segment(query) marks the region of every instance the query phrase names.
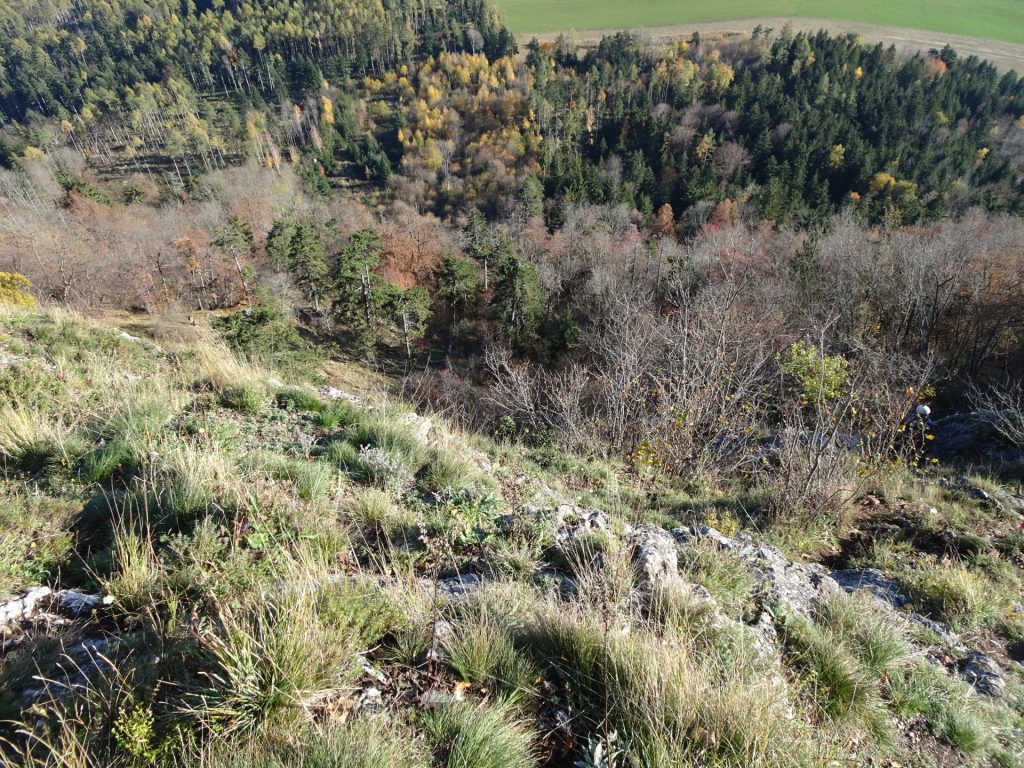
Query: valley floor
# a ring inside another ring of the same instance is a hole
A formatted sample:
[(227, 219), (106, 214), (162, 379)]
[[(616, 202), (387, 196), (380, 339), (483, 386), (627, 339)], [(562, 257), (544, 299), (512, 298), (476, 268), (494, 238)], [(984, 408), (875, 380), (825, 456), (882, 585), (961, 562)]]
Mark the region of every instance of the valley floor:
[[(580, 21), (580, 28), (572, 28), (564, 31), (570, 40), (582, 45), (596, 44), (605, 36), (623, 30), (635, 31), (655, 41), (677, 40), (690, 37), (695, 31), (705, 36), (747, 36), (758, 26), (778, 31), (788, 23), (797, 31), (815, 32), (823, 29), (835, 34), (855, 34), (864, 42), (895, 46), (898, 53), (906, 55), (940, 49), (949, 44), (962, 56), (975, 56), (989, 61), (1000, 70), (1024, 72), (1024, 45), (1006, 41), (965, 35), (943, 33), (927, 30), (849, 21), (819, 17), (788, 16), (774, 17), (767, 16), (698, 23), (663, 25), (643, 25), (599, 28), (586, 28), (587, 21)], [(517, 40), (522, 46), (536, 36), (539, 40), (554, 40), (561, 32), (541, 31), (517, 33)]]

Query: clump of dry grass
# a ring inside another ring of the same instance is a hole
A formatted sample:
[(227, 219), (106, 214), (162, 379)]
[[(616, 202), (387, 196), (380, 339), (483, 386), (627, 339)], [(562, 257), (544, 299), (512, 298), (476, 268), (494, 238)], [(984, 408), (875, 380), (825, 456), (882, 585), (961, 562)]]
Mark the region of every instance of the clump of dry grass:
[(7, 404), (0, 407), (0, 456), (7, 465), (17, 469), (37, 471), (54, 462), (67, 463), (69, 458), (65, 447), (69, 435), (60, 422), (34, 408)]

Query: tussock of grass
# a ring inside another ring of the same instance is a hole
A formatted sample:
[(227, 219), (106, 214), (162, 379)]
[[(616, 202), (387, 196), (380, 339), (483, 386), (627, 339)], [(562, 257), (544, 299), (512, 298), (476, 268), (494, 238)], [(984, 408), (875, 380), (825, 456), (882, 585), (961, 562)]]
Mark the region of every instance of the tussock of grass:
[[(569, 704), (580, 713), (600, 713), (608, 706), (609, 728), (617, 732), (625, 752), (625, 764), (656, 765), (788, 766), (802, 763), (810, 753), (810, 732), (785, 715), (790, 705), (785, 685), (753, 684), (744, 676), (749, 657), (729, 670), (715, 664), (710, 656), (699, 656), (685, 637), (624, 630), (618, 625), (607, 628), (598, 613), (555, 603), (543, 603), (517, 632), (517, 645), (536, 658), (538, 664), (553, 670), (564, 683)], [(577, 726), (598, 729), (602, 724), (597, 720)]]
[(294, 485), (296, 494), (302, 501), (309, 501), (321, 498), (329, 494), (338, 479), (338, 470), (323, 462), (291, 457), (268, 451), (259, 451), (247, 457), (246, 464), (250, 467), (261, 469), (275, 479), (290, 482)]
[(237, 474), (235, 465), (223, 452), (184, 443), (158, 459), (157, 466), (152, 477), (147, 479), (147, 485), (151, 487), (162, 522), (178, 527), (191, 523), (198, 517), (213, 510), (231, 509), (241, 504), (247, 495), (247, 490)]
[(942, 669), (920, 658), (902, 669), (896, 670), (890, 677), (892, 709), (901, 714), (923, 714), (933, 733), (973, 758), (979, 756), (992, 746), (991, 730), (982, 716), (971, 688), (968, 684), (947, 675)]
[(179, 393), (160, 383), (148, 382), (133, 387), (111, 414), (101, 421), (96, 431), (101, 442), (100, 446), (82, 457), (80, 463), (80, 475), (87, 482), (101, 483), (110, 479), (115, 473), (132, 474), (139, 471), (160, 446), (162, 432), (175, 411), (180, 407)]
[(322, 728), (306, 728), (296, 735), (287, 733), (287, 738), (274, 738), (260, 739), (244, 749), (217, 749), (204, 768), (343, 768), (428, 768), (431, 764), (422, 745), (410, 727), (393, 719), (385, 723), (369, 717), (363, 717), (342, 725), (335, 724)]
[(119, 472), (133, 473), (140, 469), (144, 460), (143, 455), (133, 444), (121, 439), (114, 439), (82, 457), (80, 464), (81, 472), (81, 479), (89, 483), (103, 483)]
[(870, 595), (858, 594), (850, 597), (838, 596), (824, 602), (819, 609), (819, 622), (835, 636), (841, 638), (845, 646), (865, 667), (872, 676), (876, 678), (906, 664), (913, 654), (913, 648), (908, 640), (908, 627), (900, 617), (878, 607)]
[(159, 594), (160, 584), (163, 574), (151, 537), (143, 521), (133, 520), (126, 516), (117, 521), (114, 532), (113, 557), (113, 572), (103, 583), (104, 592), (115, 597), (116, 613), (144, 611), (149, 607), (163, 603), (163, 596)]
[(463, 703), (426, 711), (420, 717), (420, 726), (435, 745), (435, 754), (440, 755), (440, 764), (449, 768), (533, 768), (536, 764), (532, 746), (532, 736), (525, 724), (519, 721), (507, 705), (483, 705)]
[(409, 620), (400, 602), (396, 601), (393, 595), (381, 590), (373, 581), (352, 578), (344, 581), (330, 581), (316, 588), (313, 593), (319, 621), (333, 631), (344, 634), (352, 646), (360, 650), (369, 650), (379, 646), (385, 637), (393, 635), (409, 626)]
[(711, 618), (712, 604), (702, 598), (684, 581), (678, 580), (659, 586), (652, 591), (646, 607), (646, 617), (652, 630), (657, 633), (678, 633), (692, 638), (705, 629), (707, 621)]
[(366, 447), (379, 449), (393, 455), (401, 456), (409, 465), (413, 465), (417, 468), (423, 464), (427, 457), (425, 446), (418, 440), (409, 427), (397, 414), (376, 411), (369, 413), (354, 425), (346, 435), (348, 441), (359, 448)]
[(476, 621), (465, 623), (448, 647), (448, 662), (462, 680), (481, 686), (501, 700), (513, 704), (517, 703), (533, 690), (538, 677), (536, 669), (516, 648), (508, 632), (493, 619), (482, 618)]
[(49, 416), (45, 415), (38, 410), (14, 405), (2, 405), (0, 409), (0, 458), (10, 468), (32, 472), (38, 472), (55, 463), (68, 460), (64, 451), (65, 431)]
[(536, 575), (544, 563), (542, 547), (540, 541), (523, 538), (499, 538), (488, 544), (487, 559), (488, 568), (499, 577), (528, 581)]
[(909, 593), (916, 603), (928, 612), (959, 629), (991, 625), (997, 622), (1003, 612), (1003, 601), (1000, 596), (1000, 591), (983, 573), (956, 562), (945, 561), (920, 564), (903, 578)]
[(833, 723), (863, 728), (882, 740), (892, 738), (888, 731), (889, 725), (881, 695), (878, 678), (833, 633), (801, 616), (791, 615), (785, 618), (783, 637), (787, 663), (800, 675), (805, 693), (820, 718)]
[(267, 376), (256, 368), (237, 359), (226, 346), (218, 342), (208, 341), (197, 346), (193, 359), (197, 380), (205, 384), (218, 393), (226, 406), (248, 414), (258, 414), (265, 404), (268, 395)]
[(613, 612), (625, 616), (633, 612), (634, 604), (636, 574), (627, 549), (616, 540), (607, 549), (593, 550), (586, 546), (573, 551), (570, 556), (571, 569), (577, 590), (577, 597), (583, 604), (602, 612)]
[(416, 522), (416, 513), (407, 507), (396, 503), (391, 495), (379, 488), (364, 488), (359, 491), (348, 505), (345, 516), (346, 520), (350, 520), (363, 528), (378, 531), (390, 538), (401, 536), (412, 528)]
[(322, 428), (329, 430), (339, 428), (344, 428), (356, 423), (361, 418), (361, 411), (355, 405), (344, 399), (339, 399), (326, 404), (323, 408), (314, 414), (313, 422)]
[(328, 447), (326, 452), (326, 456), (329, 461), (343, 470), (350, 473), (357, 473), (362, 471), (362, 464), (359, 449), (350, 442), (344, 440), (340, 440), (331, 443)]
[(283, 409), (309, 412), (321, 414), (328, 408), (327, 404), (314, 394), (300, 387), (287, 387), (278, 390), (275, 396), (275, 402), (278, 407)]
[(210, 663), (208, 692), (193, 704), (195, 714), (222, 733), (252, 732), (271, 717), (297, 712), (327, 692), (342, 690), (353, 681), (358, 672), (355, 653), (359, 644), (347, 627), (321, 620), (315, 593), (303, 591), (283, 594), (277, 601), (237, 608), (223, 607), (219, 615), (217, 631), (203, 637), (202, 647)]
[(479, 479), (479, 472), (475, 466), (467, 460), (442, 450), (434, 449), (416, 478), (425, 490), (434, 492), (463, 490), (474, 486)]
[(712, 543), (697, 542), (694, 546), (688, 547), (681, 551), (679, 559), (680, 572), (694, 582), (706, 588), (717, 601), (728, 615), (738, 618), (750, 603), (750, 598), (754, 583), (748, 567), (743, 563), (721, 551)]
[(47, 581), (53, 571), (68, 556), (74, 540), (68, 529), (78, 511), (78, 505), (73, 502), (36, 494), (21, 495), (0, 495), (0, 596), (10, 594), (23, 587)]
[[(357, 481), (400, 493), (408, 489), (428, 458), (428, 450), (411, 431), (398, 412), (377, 410), (359, 413), (345, 429), (341, 438), (330, 442), (326, 450), (328, 460), (353, 476)], [(342, 421), (349, 420), (343, 414)]]

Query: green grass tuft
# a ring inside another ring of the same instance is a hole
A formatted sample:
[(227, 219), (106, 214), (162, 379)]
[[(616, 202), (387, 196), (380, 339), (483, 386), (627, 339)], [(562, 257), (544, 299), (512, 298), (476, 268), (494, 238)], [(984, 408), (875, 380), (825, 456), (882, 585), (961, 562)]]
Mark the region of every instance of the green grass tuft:
[(426, 711), (420, 716), (420, 725), (435, 746), (435, 754), (440, 755), (440, 764), (449, 768), (534, 768), (536, 764), (532, 744), (532, 734), (507, 705), (485, 705), (461, 703)]
[(461, 679), (484, 688), (501, 700), (511, 704), (516, 704), (533, 691), (538, 677), (537, 669), (516, 648), (508, 632), (492, 619), (482, 618), (463, 625), (455, 638), (449, 645), (448, 661)]

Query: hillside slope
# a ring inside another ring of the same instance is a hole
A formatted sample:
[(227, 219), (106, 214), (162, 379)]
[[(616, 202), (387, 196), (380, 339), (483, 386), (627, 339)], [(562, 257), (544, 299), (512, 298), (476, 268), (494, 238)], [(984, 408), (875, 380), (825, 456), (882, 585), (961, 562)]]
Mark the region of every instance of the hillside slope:
[(765, 523), (752, 497), (720, 492), (705, 495), (625, 465), (466, 434), (397, 402), (368, 401), (326, 386), (318, 390), (240, 361), (200, 324), (196, 340), (145, 339), (59, 310), (0, 314), (0, 453), (3, 457), (0, 589), (19, 598), (1, 605), (0, 720), (9, 765), (513, 766), (796, 765), (1018, 765), (1024, 696), (1021, 667), (1020, 499), (983, 479), (901, 469), (863, 493), (852, 525), (837, 543), (796, 519)]

